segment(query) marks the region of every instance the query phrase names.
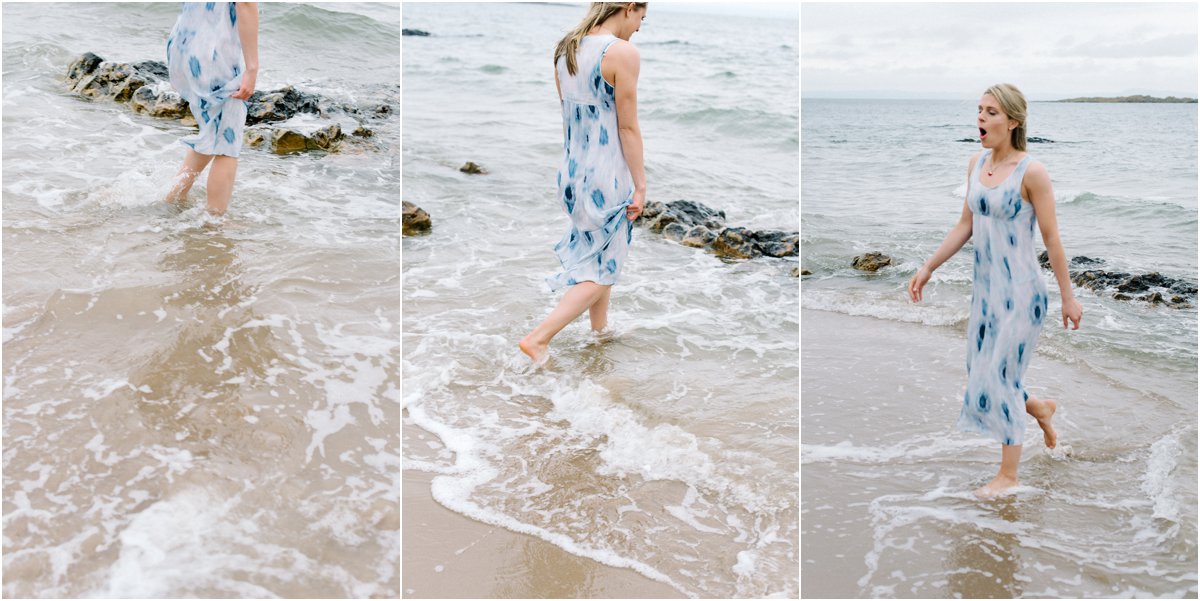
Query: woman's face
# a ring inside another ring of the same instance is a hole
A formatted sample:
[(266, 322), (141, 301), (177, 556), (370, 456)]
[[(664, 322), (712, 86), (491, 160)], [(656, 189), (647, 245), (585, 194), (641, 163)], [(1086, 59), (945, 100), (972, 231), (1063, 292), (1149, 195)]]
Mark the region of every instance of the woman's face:
[(978, 108), (977, 124), (980, 131), (980, 140), (983, 147), (991, 149), (998, 147), (1011, 139), (1010, 128), (1017, 126), (1016, 121), (1009, 119), (993, 96), (985, 93), (981, 98)]
[(647, 6), (630, 11), (626, 10), (622, 13), (626, 20), (622, 25), (618, 37), (626, 41), (630, 40), (633, 34), (640, 30), (640, 26), (645, 18), (647, 11)]

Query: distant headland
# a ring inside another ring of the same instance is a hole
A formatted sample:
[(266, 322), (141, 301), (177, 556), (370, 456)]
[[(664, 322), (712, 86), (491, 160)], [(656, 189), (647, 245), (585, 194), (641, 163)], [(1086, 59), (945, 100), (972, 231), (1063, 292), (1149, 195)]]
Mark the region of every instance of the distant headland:
[(1053, 102), (1101, 103), (1197, 103), (1197, 98), (1180, 98), (1172, 96), (1161, 98), (1144, 95), (1135, 95), (1131, 96), (1111, 97), (1082, 97), (1058, 100)]

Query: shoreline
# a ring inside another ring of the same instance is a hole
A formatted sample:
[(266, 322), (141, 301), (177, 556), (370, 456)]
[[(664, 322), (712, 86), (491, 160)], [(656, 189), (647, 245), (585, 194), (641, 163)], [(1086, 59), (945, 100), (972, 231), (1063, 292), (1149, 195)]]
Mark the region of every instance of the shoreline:
[(443, 507), (433, 499), (429, 485), (436, 474), (406, 468), (403, 472), (403, 598), (686, 598), (675, 589), (628, 569), (611, 567), (590, 559), (573, 555), (541, 539), (476, 521)]

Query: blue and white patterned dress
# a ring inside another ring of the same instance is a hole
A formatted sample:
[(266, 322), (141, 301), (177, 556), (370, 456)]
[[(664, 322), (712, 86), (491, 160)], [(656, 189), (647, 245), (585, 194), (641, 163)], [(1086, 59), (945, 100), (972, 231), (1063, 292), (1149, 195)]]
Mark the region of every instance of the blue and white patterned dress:
[(1030, 159), (1028, 155), (1019, 162), (1012, 174), (994, 188), (988, 188), (979, 180), (983, 165), (991, 151), (985, 149), (973, 170), (966, 200), (973, 215), (974, 269), (972, 307), (968, 326), (967, 387), (957, 425), (960, 430), (983, 433), (1006, 445), (1022, 445), (1026, 422), (1025, 401), (1029, 396), (1023, 386), (1022, 378), (1032, 358), (1048, 309), (1047, 290), (1035, 256), (1034, 237), (1036, 218), (1032, 204), (1021, 197), (1021, 183)]
[(199, 128), (199, 133), (179, 140), (200, 154), (238, 157), (242, 146), (247, 110), (245, 102), (229, 96), (240, 88), (245, 67), (241, 44), (236, 25), (236, 2), (208, 2), (204, 3), (183, 3), (182, 11), (167, 41), (167, 59), (170, 83), (188, 103)]
[(618, 38), (611, 35), (590, 35), (583, 38), (578, 48), (576, 76), (568, 74), (565, 57), (560, 57), (556, 65), (561, 93), (564, 130), (564, 153), (558, 172), (558, 198), (571, 223), (569, 229), (554, 248), (563, 271), (546, 279), (552, 290), (587, 280), (608, 286), (617, 282), (632, 239), (632, 223), (626, 216), (626, 207), (632, 203), (633, 181), (618, 137), (615, 89), (601, 74), (601, 62), (605, 52)]

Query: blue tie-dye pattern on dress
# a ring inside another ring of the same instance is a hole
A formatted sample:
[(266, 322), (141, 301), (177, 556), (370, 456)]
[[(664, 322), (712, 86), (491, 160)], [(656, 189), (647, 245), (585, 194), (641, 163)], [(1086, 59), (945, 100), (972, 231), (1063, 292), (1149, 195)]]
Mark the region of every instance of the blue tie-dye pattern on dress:
[(615, 88), (602, 78), (601, 62), (605, 52), (619, 38), (609, 35), (584, 36), (578, 50), (576, 76), (567, 72), (565, 56), (560, 58), (556, 66), (563, 99), (564, 153), (558, 172), (558, 201), (570, 219), (570, 226), (554, 249), (563, 271), (545, 279), (553, 291), (586, 280), (607, 286), (616, 283), (627, 255), (632, 236), (632, 222), (625, 217), (625, 208), (632, 202), (633, 184), (618, 136), (609, 134), (617, 131)]
[(1035, 254), (1033, 230), (1036, 220), (1032, 205), (1022, 199), (1020, 190), (1023, 177), (1030, 160), (1028, 155), (1020, 161), (1010, 176), (994, 188), (983, 186), (979, 174), (991, 150), (985, 150), (972, 170), (966, 202), (973, 213), (972, 238), (975, 248), (972, 306), (968, 327), (967, 386), (957, 427), (961, 430), (982, 433), (1005, 445), (1022, 445), (1026, 423), (1025, 400), (1029, 397), (1022, 384), (1023, 375), (1032, 358), (1047, 310), (1047, 291)]
[(182, 138), (180, 142), (201, 154), (239, 157), (247, 111), (245, 101), (229, 97), (240, 88), (245, 67), (240, 40), (236, 26), (236, 3), (225, 3), (185, 3), (167, 42), (167, 62), (171, 84), (189, 104), (199, 130), (197, 134)]

